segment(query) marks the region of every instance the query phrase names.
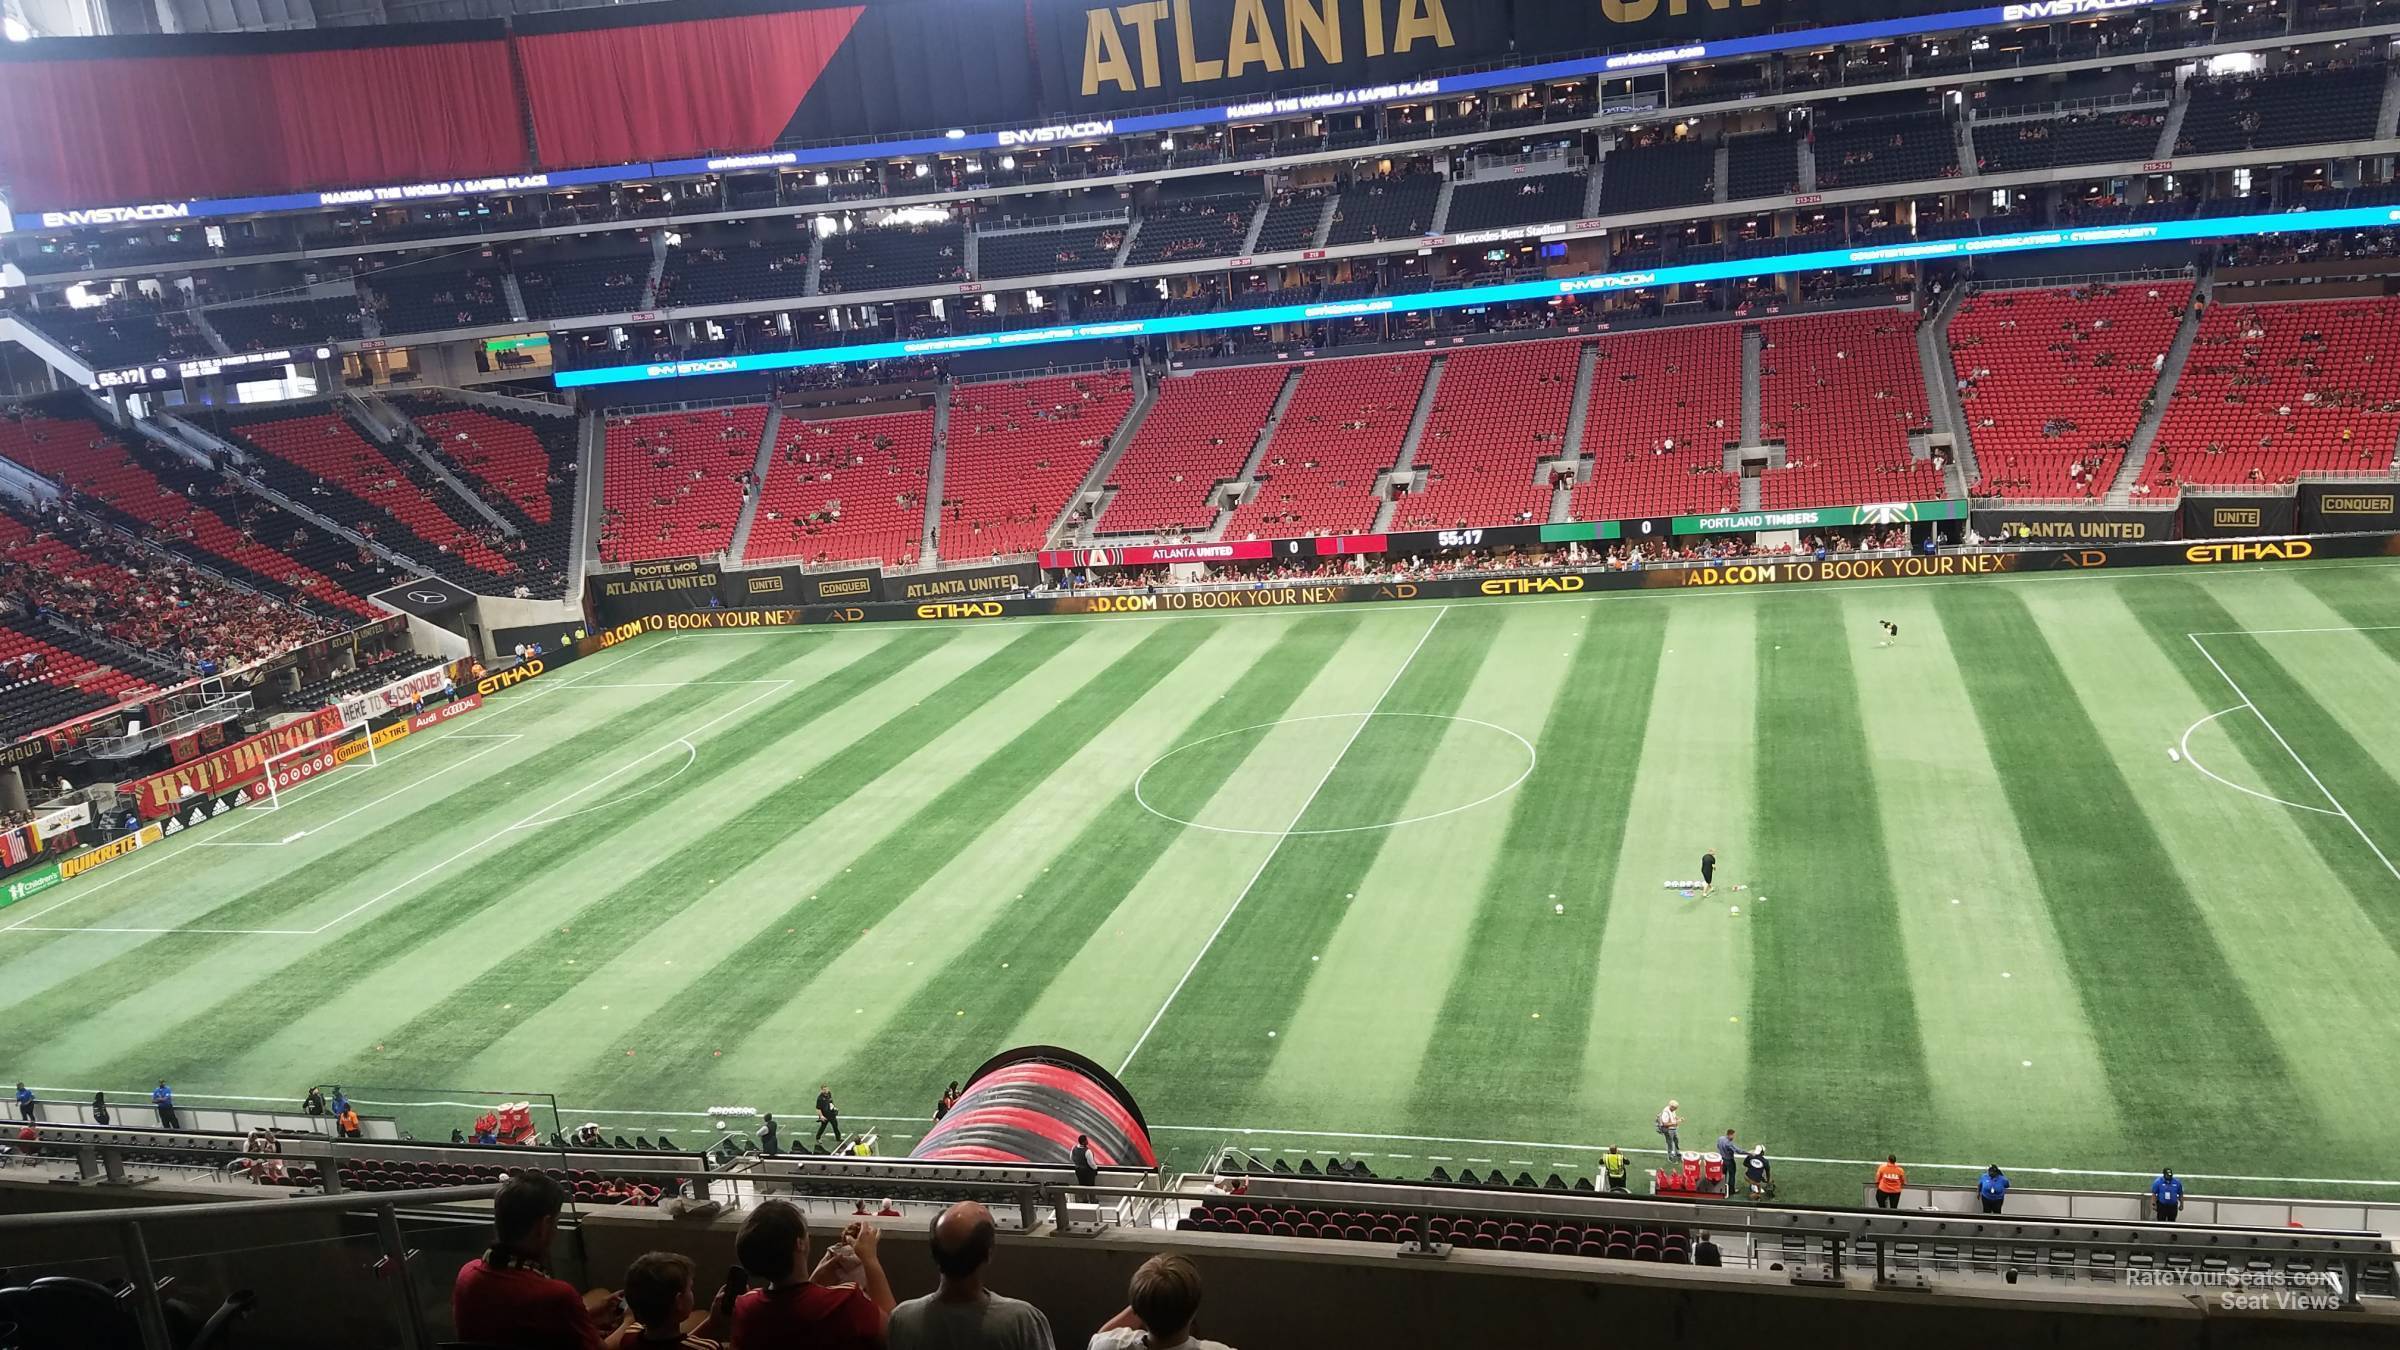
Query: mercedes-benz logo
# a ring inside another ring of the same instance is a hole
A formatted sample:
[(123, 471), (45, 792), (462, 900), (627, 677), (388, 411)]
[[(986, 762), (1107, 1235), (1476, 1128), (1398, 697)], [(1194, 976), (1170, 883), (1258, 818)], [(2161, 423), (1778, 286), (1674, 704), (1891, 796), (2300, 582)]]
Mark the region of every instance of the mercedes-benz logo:
[(440, 591), (413, 590), (408, 592), (406, 598), (411, 601), (422, 604), (432, 605), (446, 603), (452, 598), (449, 593)]

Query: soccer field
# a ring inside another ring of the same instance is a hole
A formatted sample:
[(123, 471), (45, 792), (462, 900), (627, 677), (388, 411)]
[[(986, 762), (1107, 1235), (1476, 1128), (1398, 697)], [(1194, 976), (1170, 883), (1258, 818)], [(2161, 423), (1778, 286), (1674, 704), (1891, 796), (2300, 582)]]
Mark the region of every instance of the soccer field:
[[(2392, 1197), (2400, 964), (2400, 567), (2368, 563), (1210, 613), (648, 636), (569, 666), (293, 793), (282, 811), (243, 810), (0, 913), (0, 1074), (57, 1095), (173, 1083), (182, 1100), (296, 1100), (310, 1083), (340, 1082), (364, 1102), (482, 1101), (551, 1093), (567, 1122), (703, 1139), (712, 1105), (773, 1109), (802, 1138), (816, 1084), (905, 1153), (942, 1086), (1005, 1046), (1054, 1042), (1122, 1070), (1175, 1165), (1234, 1141), (1265, 1154), (1364, 1157), (1386, 1175), (1465, 1167), (1588, 1174), (1600, 1145), (1656, 1151), (1651, 1115), (1679, 1097), (1691, 1149), (1730, 1124), (1777, 1156), (1787, 1198), (1856, 1202), (1865, 1160), (1896, 1151), (1920, 1180), (1955, 1181), (1995, 1160), (2029, 1184), (2132, 1187), (2166, 1164), (2209, 1192)], [(1721, 859), (1716, 896), (1679, 894), (1707, 848)], [(465, 1109), (406, 1112), (420, 1135), (467, 1122)]]

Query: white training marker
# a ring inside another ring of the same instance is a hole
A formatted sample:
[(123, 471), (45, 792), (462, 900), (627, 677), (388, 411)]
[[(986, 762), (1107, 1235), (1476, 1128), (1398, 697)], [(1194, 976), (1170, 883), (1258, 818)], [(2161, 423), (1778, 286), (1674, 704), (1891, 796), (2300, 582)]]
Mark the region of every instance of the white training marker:
[(2180, 762), (2182, 757), (2178, 749), (2174, 747), (2168, 747), (2167, 754), (2172, 762)]
[(1316, 963), (1320, 961), (1320, 957), (1316, 955), (1312, 955), (1311, 959), (1312, 963)]
[(1741, 912), (1740, 907), (1738, 905), (1730, 907), (1730, 911), (1731, 915), (1738, 916)]
[(1554, 905), (1554, 914), (1563, 915), (1564, 911), (1563, 903)]
[(1271, 1030), (1267, 1034), (1269, 1039), (1277, 1038), (1277, 1032)]
[(2029, 1060), (2025, 1060), (2021, 1062), (2021, 1067), (2026, 1068), (2030, 1068), (2033, 1066), (2033, 1062)]
[(1961, 901), (1959, 899), (1953, 898), (1949, 902), (1955, 906), (1960, 905)]
[(2007, 979), (2013, 978), (2012, 973), (2003, 971), (2000, 978)]

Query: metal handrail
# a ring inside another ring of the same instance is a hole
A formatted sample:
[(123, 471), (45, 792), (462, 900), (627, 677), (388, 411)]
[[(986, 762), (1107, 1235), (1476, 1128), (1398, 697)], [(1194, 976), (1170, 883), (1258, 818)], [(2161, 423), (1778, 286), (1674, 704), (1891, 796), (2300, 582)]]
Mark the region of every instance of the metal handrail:
[[(259, 1215), (259, 1202), (206, 1202), (187, 1205), (128, 1206), (111, 1209), (25, 1214), (0, 1214), (0, 1235), (32, 1231), (47, 1231), (125, 1222), (147, 1223), (238, 1217), (252, 1220)], [(349, 1212), (397, 1203), (415, 1206), (488, 1200), (499, 1194), (500, 1183), (397, 1192), (380, 1192), (288, 1197), (272, 1202), (278, 1215), (296, 1212)]]

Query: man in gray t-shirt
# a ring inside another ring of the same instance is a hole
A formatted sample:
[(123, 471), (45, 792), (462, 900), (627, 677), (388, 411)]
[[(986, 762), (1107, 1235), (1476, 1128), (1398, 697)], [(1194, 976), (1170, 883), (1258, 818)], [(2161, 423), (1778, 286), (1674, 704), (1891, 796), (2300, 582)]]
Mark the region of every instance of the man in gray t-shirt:
[(982, 1273), (996, 1245), (996, 1224), (986, 1207), (974, 1202), (962, 1202), (947, 1209), (931, 1226), (930, 1250), (942, 1278), (937, 1292), (899, 1304), (888, 1318), (887, 1339), (890, 1350), (1055, 1350), (1047, 1318), (1029, 1303), (991, 1293), (984, 1285)]

